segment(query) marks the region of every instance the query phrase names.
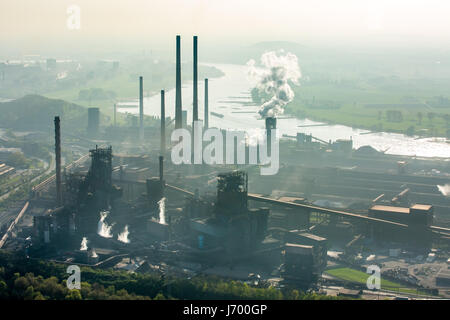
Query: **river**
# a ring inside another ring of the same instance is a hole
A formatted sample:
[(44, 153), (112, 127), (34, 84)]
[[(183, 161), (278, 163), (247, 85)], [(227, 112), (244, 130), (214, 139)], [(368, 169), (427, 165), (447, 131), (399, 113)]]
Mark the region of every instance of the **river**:
[[(431, 157), (450, 158), (450, 144), (445, 142), (445, 138), (426, 138), (410, 137), (402, 134), (382, 132), (371, 133), (367, 130), (353, 128), (342, 125), (329, 125), (305, 127), (298, 126), (304, 126), (324, 124), (307, 119), (285, 118), (279, 118), (276, 123), (280, 134), (294, 135), (298, 132), (304, 132), (326, 141), (341, 139), (352, 139), (354, 148), (369, 145), (379, 151), (384, 151), (389, 154), (425, 157)], [(264, 128), (264, 121), (258, 117), (259, 106), (253, 104), (250, 96), (251, 84), (247, 78), (247, 67), (243, 65), (219, 64), (203, 64), (217, 67), (225, 73), (221, 78), (209, 79), (209, 110), (224, 115), (223, 119), (210, 114), (209, 120), (210, 126), (225, 129), (248, 130)], [(188, 123), (192, 123), (192, 100), (193, 94), (192, 83), (183, 83), (182, 93), (183, 110), (188, 110)], [(144, 98), (144, 114), (149, 115), (160, 116), (160, 94), (152, 96)], [(165, 92), (166, 116), (174, 117), (175, 111), (175, 88)], [(199, 118), (203, 120), (204, 82), (199, 80)], [(118, 112), (138, 113), (138, 108), (118, 108)]]

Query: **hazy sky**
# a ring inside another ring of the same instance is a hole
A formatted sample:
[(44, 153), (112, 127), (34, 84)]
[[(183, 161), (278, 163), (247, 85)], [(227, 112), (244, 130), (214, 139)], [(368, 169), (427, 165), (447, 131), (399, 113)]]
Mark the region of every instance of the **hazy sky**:
[[(300, 42), (377, 39), (405, 39), (418, 43), (435, 42), (448, 43), (450, 39), (450, 1), (445, 0), (297, 0), (40, 0), (0, 0), (0, 40), (3, 48), (28, 50), (60, 44), (67, 46), (94, 46), (107, 43), (113, 45), (128, 43), (136, 43), (140, 40), (146, 43), (164, 43), (173, 42), (173, 35), (190, 36), (195, 33), (213, 45), (219, 40), (224, 42), (245, 43), (266, 40), (288, 40)], [(71, 30), (66, 26), (70, 15), (66, 11), (73, 4), (80, 8), (80, 29)]]

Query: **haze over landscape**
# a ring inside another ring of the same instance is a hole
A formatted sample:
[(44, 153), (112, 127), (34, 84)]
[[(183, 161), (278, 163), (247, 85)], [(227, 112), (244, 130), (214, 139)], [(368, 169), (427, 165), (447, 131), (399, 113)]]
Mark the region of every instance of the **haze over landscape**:
[[(343, 299), (433, 300), (450, 299), (450, 2), (445, 0), (295, 0), (107, 0), (2, 0), (0, 10), (0, 300), (146, 300), (261, 299), (266, 300)], [(215, 315), (216, 310), (192, 304), (182, 315)], [(263, 314), (263, 305), (254, 305), (246, 314)]]
[[(167, 50), (174, 44), (169, 39), (175, 34), (187, 35), (194, 34), (201, 36), (204, 43), (204, 51), (216, 47), (233, 49), (263, 41), (281, 40), (298, 42), (302, 44), (319, 44), (327, 46), (356, 46), (361, 43), (370, 46), (386, 44), (396, 47), (405, 45), (422, 46), (431, 46), (435, 49), (448, 48), (450, 3), (444, 0), (400, 0), (394, 1), (350, 0), (336, 1), (330, 0), (308, 1), (232, 0), (228, 1), (182, 0), (153, 1), (137, 0), (126, 1), (80, 0), (75, 2), (46, 0), (36, 1), (19, 0), (15, 1), (3, 1), (0, 5), (0, 35), (2, 54), (15, 53), (91, 53), (113, 51), (126, 51), (127, 47), (143, 51), (143, 46), (156, 45)], [(67, 28), (67, 10), (73, 4), (81, 9), (81, 28), (73, 31)]]

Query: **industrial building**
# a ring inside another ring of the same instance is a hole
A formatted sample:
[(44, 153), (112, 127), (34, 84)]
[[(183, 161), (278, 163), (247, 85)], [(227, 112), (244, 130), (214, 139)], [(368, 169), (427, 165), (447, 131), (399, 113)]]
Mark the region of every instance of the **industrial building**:
[[(33, 201), (41, 210), (33, 216), (31, 256), (44, 256), (60, 261), (68, 261), (96, 266), (155, 270), (163, 274), (166, 267), (185, 269), (189, 266), (197, 272), (218, 266), (232, 269), (241, 265), (250, 270), (259, 268), (269, 277), (279, 277), (284, 284), (304, 289), (313, 288), (323, 280), (322, 274), (329, 264), (328, 251), (334, 247), (343, 248), (346, 254), (357, 254), (355, 247), (403, 248), (410, 250), (427, 250), (437, 243), (448, 241), (450, 230), (435, 225), (436, 212), (444, 212), (449, 207), (439, 194), (427, 197), (442, 180), (432, 177), (407, 174), (417, 163), (399, 166), (399, 158), (387, 156), (381, 160), (353, 150), (353, 140), (325, 141), (300, 131), (279, 148), (284, 160), (279, 172), (272, 176), (259, 176), (257, 165), (247, 163), (234, 165), (202, 164), (192, 166), (183, 164), (178, 166), (167, 160), (171, 144), (168, 139), (172, 130), (179, 128), (193, 129), (187, 121), (187, 113), (192, 111), (193, 121), (198, 120), (198, 38), (194, 37), (193, 72), (194, 86), (192, 109), (182, 108), (181, 63), (181, 41), (176, 36), (176, 63), (175, 106), (166, 106), (164, 89), (160, 91), (161, 105), (160, 126), (144, 128), (143, 77), (139, 77), (139, 117), (133, 116), (134, 125), (126, 127), (114, 126), (104, 130), (111, 143), (101, 140), (99, 108), (89, 108), (87, 125), (89, 137), (89, 152), (70, 165), (62, 166), (61, 138), (65, 125), (55, 116), (55, 176), (44, 181), (33, 189)], [(271, 130), (277, 128), (277, 117), (265, 117), (263, 124), (267, 141), (271, 141)], [(205, 79), (204, 128), (210, 127), (209, 114), (208, 79)], [(166, 107), (175, 108), (175, 119), (166, 118)], [(132, 144), (122, 139), (127, 134), (137, 143)], [(446, 283), (444, 271), (436, 283)], [(424, 204), (424, 193), (432, 204)], [(140, 262), (131, 267), (131, 260)], [(402, 255), (402, 250), (398, 249), (396, 255)], [(247, 144), (246, 161), (249, 156)]]

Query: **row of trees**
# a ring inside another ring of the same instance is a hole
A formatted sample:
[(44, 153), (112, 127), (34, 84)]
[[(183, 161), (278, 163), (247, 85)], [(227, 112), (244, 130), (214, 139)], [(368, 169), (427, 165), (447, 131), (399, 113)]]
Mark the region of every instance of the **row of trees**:
[[(428, 120), (431, 124), (436, 116), (441, 116), (442, 118), (446, 123), (446, 127), (448, 128), (450, 123), (450, 114), (437, 114), (433, 112), (430, 112), (426, 113)], [(418, 112), (417, 115), (418, 123), (421, 124), (422, 124), (423, 119), (424, 115), (422, 112)]]
[[(125, 289), (116, 290), (114, 286), (105, 287), (95, 283), (92, 285), (87, 282), (81, 282), (81, 289), (77, 289), (69, 290), (66, 285), (66, 280), (61, 281), (54, 276), (45, 279), (42, 275), (36, 276), (32, 273), (27, 273), (22, 276), (18, 273), (14, 273), (12, 278), (4, 280), (0, 280), (0, 298), (5, 299), (42, 300), (52, 299), (53, 300), (80, 300), (84, 299), (97, 300), (106, 300), (110, 299), (117, 300), (134, 300), (151, 299), (148, 297), (139, 296), (134, 294), (129, 294)], [(161, 294), (155, 298), (164, 298)]]
[(191, 279), (162, 277), (150, 274), (132, 274), (121, 271), (96, 269), (85, 267), (81, 268), (81, 290), (69, 290), (66, 286), (66, 280), (68, 276), (65, 265), (39, 260), (31, 260), (11, 255), (0, 251), (0, 265), (5, 267), (0, 268), (0, 299), (102, 299), (230, 299), (331, 299), (332, 297), (303, 293), (297, 290), (287, 289), (282, 291), (274, 288), (256, 288), (238, 281), (227, 280), (210, 276), (199, 276)]
[[(425, 114), (428, 120), (431, 124), (436, 117), (436, 116), (441, 117), (446, 123), (446, 128), (450, 127), (450, 114), (439, 114), (432, 112), (423, 113), (421, 112), (417, 112), (417, 121), (419, 125), (421, 125), (423, 121)], [(386, 116), (389, 122), (390, 121), (395, 122), (399, 122), (403, 121), (403, 116), (402, 111), (394, 110), (387, 110), (386, 112)], [(380, 110), (378, 114), (378, 119), (381, 120), (382, 114)]]

